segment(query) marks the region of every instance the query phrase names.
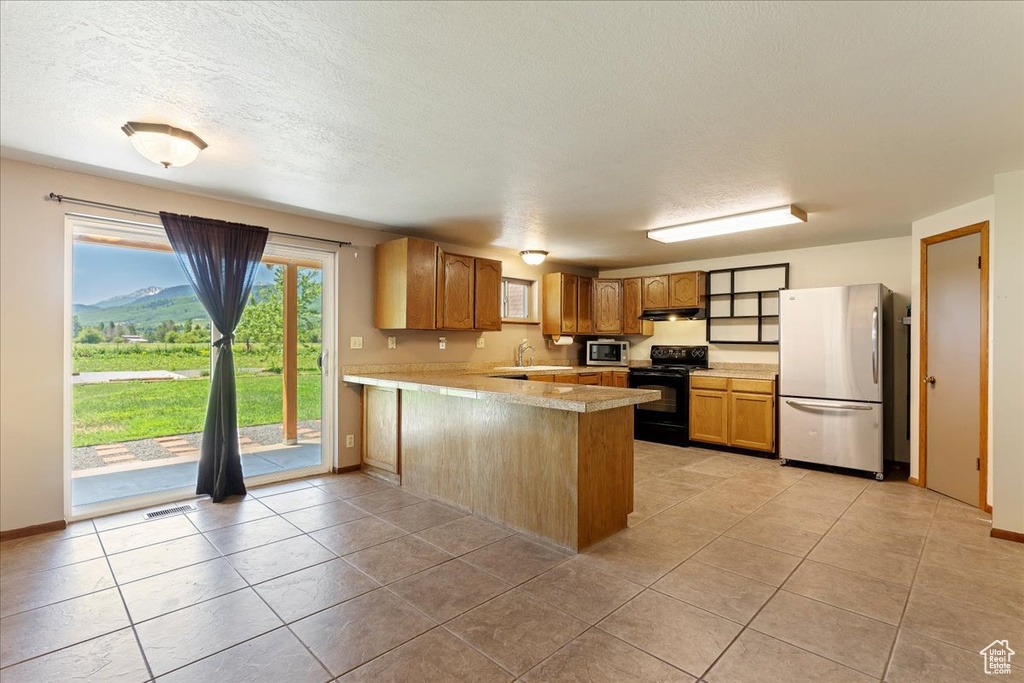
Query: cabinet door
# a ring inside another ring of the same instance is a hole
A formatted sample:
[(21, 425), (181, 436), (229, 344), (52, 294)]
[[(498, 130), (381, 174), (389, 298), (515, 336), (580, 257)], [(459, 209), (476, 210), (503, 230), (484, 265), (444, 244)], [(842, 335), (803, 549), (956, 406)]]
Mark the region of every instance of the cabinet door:
[(729, 445), (739, 447), (770, 452), (774, 450), (774, 397), (770, 395), (730, 392), (729, 419), (730, 424), (729, 437)]
[(614, 373), (611, 371), (604, 371), (600, 373), (601, 377), (601, 386), (614, 386)]
[(502, 262), (495, 260), (475, 258), (474, 303), (475, 308), (474, 323), (474, 329), (494, 331), (501, 330), (501, 301), (502, 279)]
[(539, 375), (537, 376), (530, 376), (529, 381), (543, 382), (552, 383), (554, 382), (554, 375)]
[(599, 279), (594, 281), (594, 334), (610, 334), (614, 335), (622, 333), (622, 281), (617, 279)]
[(363, 386), (362, 460), (365, 464), (400, 475), (399, 447), (400, 397), (398, 389), (372, 386)]
[(577, 333), (583, 335), (590, 335), (594, 333), (593, 312), (593, 278), (581, 277), (578, 278), (577, 318)]
[(700, 306), (704, 296), (704, 282), (703, 273), (698, 271), (679, 273), (668, 276), (668, 295), (670, 308), (688, 308)]
[(622, 333), (635, 335), (644, 334), (643, 321), (638, 318), (642, 313), (642, 289), (641, 278), (627, 278), (622, 280), (622, 311)]
[(583, 385), (601, 385), (601, 373), (597, 372), (593, 373), (580, 373), (577, 379), (577, 383)]
[(691, 440), (726, 445), (728, 444), (728, 423), (729, 393), (725, 391), (701, 390), (690, 390), (690, 418), (689, 431)]
[(642, 306), (644, 310), (661, 309), (669, 308), (669, 276), (663, 276), (643, 277), (643, 287)]
[(474, 270), (474, 257), (447, 253), (438, 250), (438, 326), (443, 329), (469, 330), (473, 328), (474, 320), (473, 290)]
[(561, 383), (578, 384), (578, 376), (575, 374), (566, 374), (562, 375), (555, 375), (553, 381), (557, 383)]
[(613, 374), (613, 386), (623, 388), (628, 388), (628, 372), (616, 372), (611, 373)]
[(561, 284), (561, 315), (560, 326), (562, 334), (570, 335), (577, 333), (578, 285), (578, 276), (570, 274), (563, 273)]

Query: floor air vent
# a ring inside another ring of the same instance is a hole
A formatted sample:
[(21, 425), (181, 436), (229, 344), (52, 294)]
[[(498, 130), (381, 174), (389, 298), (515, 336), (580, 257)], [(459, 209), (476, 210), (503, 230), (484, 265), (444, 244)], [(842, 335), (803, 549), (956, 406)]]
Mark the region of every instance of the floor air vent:
[(151, 512), (145, 514), (145, 518), (148, 520), (160, 518), (175, 514), (179, 514), (196, 510), (191, 504), (185, 504), (174, 507)]

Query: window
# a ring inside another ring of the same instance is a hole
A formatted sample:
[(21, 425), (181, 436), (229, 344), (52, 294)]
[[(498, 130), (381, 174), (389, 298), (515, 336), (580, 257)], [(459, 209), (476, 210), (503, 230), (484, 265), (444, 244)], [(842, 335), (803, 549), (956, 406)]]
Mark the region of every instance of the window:
[(532, 281), (509, 278), (502, 278), (502, 319), (512, 321), (527, 321), (531, 319), (531, 298)]

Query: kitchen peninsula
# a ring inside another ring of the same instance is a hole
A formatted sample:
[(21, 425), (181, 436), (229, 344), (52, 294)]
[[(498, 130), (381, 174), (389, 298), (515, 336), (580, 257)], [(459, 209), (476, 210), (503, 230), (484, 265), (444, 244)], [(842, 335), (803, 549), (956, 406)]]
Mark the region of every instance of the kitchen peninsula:
[(344, 382), (363, 385), (363, 465), (395, 474), (402, 487), (443, 501), (574, 550), (581, 550), (624, 528), (633, 503), (633, 405), (658, 399), (658, 392), (610, 387), (570, 385), (447, 373), (345, 373)]

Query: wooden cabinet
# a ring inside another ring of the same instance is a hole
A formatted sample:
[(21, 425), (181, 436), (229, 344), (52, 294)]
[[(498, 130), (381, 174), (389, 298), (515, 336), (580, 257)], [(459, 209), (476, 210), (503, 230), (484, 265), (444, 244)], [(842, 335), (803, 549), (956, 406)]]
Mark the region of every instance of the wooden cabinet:
[(374, 324), (377, 329), (464, 330), (501, 330), (502, 265), (501, 261), (443, 252), (431, 241), (408, 237), (378, 244), (375, 249), (375, 283)]
[(653, 335), (653, 322), (639, 319), (643, 312), (642, 293), (642, 278), (624, 278), (622, 282), (622, 334), (631, 335)]
[(530, 381), (545, 382), (550, 383), (554, 382), (555, 376), (551, 375), (539, 375), (537, 376), (530, 376), (529, 379)]
[(579, 373), (577, 376), (577, 383), (581, 385), (589, 385), (600, 386), (602, 383), (602, 373), (598, 372), (591, 372), (587, 373)]
[(724, 445), (728, 445), (728, 391), (694, 389), (690, 390), (690, 417), (689, 432), (691, 440)]
[(581, 335), (590, 335), (594, 334), (593, 308), (593, 278), (579, 276), (578, 281), (577, 312), (577, 333)]
[(690, 272), (677, 273), (667, 276), (668, 282), (668, 308), (686, 308), (703, 307), (705, 303), (705, 273), (701, 271), (694, 271)]
[(690, 440), (774, 453), (775, 447), (775, 383), (769, 380), (735, 379), (712, 377), (691, 377), (690, 402)]
[(474, 258), (474, 329), (488, 331), (501, 331), (502, 261), (480, 258)]
[(615, 371), (612, 373), (613, 379), (613, 386), (621, 388), (628, 388), (628, 379), (629, 375), (628, 371)]
[(554, 382), (559, 383), (578, 384), (578, 376), (575, 374), (565, 374), (554, 376)]
[(473, 257), (455, 254), (450, 254), (438, 249), (437, 256), (437, 328), (451, 330), (471, 330), (474, 325), (474, 278), (475, 270)]
[(407, 237), (379, 244), (375, 247), (375, 281), (374, 324), (377, 329), (415, 329), (426, 330), (435, 329), (437, 260), (436, 255), (437, 248), (434, 242), (417, 238)]
[(543, 276), (542, 285), (542, 333), (551, 336), (572, 335), (577, 334), (577, 318), (579, 289), (578, 276), (567, 273), (548, 273)]
[(364, 385), (363, 390), (362, 459), (365, 464), (396, 474), (400, 474), (400, 445), (399, 436), (400, 414), (400, 395), (398, 389)]
[(594, 293), (593, 297), (594, 307), (594, 333), (600, 335), (608, 334), (615, 335), (622, 334), (622, 281), (617, 279), (595, 279), (593, 283)]
[(644, 310), (665, 309), (669, 307), (669, 276), (665, 275), (658, 276), (644, 277), (642, 284), (643, 285), (642, 306)]

